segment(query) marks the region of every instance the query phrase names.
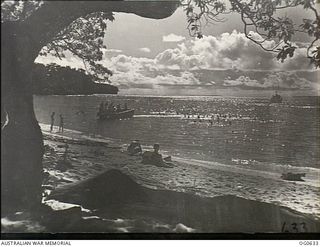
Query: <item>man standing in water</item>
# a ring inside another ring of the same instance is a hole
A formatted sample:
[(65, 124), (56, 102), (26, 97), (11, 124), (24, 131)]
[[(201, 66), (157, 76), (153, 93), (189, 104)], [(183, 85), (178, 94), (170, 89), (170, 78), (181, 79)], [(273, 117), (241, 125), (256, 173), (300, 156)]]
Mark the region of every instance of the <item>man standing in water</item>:
[(51, 121), (50, 132), (54, 131), (53, 130), (54, 123), (55, 117), (54, 119), (55, 113), (56, 112), (52, 112), (51, 117)]
[(59, 131), (60, 133), (60, 131), (63, 132), (64, 128), (64, 122), (62, 114), (58, 115), (60, 116)]

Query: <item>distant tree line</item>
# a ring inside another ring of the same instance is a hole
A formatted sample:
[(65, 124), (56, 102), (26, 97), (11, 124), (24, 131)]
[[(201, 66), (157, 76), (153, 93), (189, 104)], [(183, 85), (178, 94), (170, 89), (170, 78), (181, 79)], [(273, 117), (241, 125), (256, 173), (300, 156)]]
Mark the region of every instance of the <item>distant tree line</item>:
[(84, 70), (80, 69), (76, 70), (69, 67), (64, 67), (54, 64), (45, 65), (41, 64), (34, 64), (32, 75), (32, 80), (33, 94), (40, 95), (65, 95), (82, 94), (86, 95), (91, 94), (118, 94), (118, 88), (112, 85), (103, 83), (94, 83), (92, 76), (86, 74)]

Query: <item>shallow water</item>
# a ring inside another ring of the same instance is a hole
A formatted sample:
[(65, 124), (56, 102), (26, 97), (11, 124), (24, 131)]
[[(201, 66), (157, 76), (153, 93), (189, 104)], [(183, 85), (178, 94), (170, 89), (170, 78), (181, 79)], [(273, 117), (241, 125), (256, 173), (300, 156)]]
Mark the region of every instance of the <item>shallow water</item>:
[[(258, 171), (263, 175), (270, 173), (278, 175), (282, 172), (307, 172), (306, 180), (309, 185), (319, 186), (319, 177), (320, 171), (319, 156), (320, 114), (319, 97), (299, 97), (287, 98), (283, 104), (269, 104), (269, 98), (242, 98), (209, 96), (173, 97), (155, 97), (95, 95), (91, 96), (35, 96), (35, 111), (39, 122), (50, 123), (50, 115), (52, 111), (56, 111), (56, 126), (58, 122), (58, 115), (63, 114), (65, 121), (65, 128), (78, 130), (91, 135), (99, 135), (115, 139), (119, 143), (128, 143), (132, 140), (139, 139), (145, 146), (151, 146), (155, 143), (160, 143), (162, 152), (180, 158), (205, 162), (206, 166), (217, 164), (231, 166), (236, 170), (246, 171), (247, 169)], [(129, 107), (134, 108), (136, 114), (134, 118), (126, 120), (106, 121), (97, 121), (96, 116), (97, 109), (100, 102), (107, 100), (122, 104), (127, 103)], [(220, 121), (215, 117), (212, 125), (208, 120), (220, 113)], [(199, 120), (197, 115), (201, 115)]]

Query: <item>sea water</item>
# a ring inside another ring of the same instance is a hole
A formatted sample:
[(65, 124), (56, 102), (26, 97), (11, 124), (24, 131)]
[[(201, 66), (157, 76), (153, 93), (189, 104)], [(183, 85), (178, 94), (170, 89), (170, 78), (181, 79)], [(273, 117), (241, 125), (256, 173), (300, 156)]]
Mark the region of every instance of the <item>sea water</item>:
[[(173, 160), (196, 167), (201, 167), (213, 171), (207, 173), (208, 179), (214, 171), (227, 172), (228, 176), (239, 183), (248, 183), (247, 188), (242, 194), (235, 191), (237, 195), (259, 200), (260, 194), (253, 191), (258, 188), (256, 182), (249, 185), (252, 178), (260, 178), (266, 181), (274, 181), (275, 186), (269, 186), (272, 190), (265, 189), (262, 180), (260, 188), (265, 190), (262, 194), (269, 197), (263, 201), (275, 201), (298, 210), (320, 216), (320, 208), (318, 203), (320, 182), (319, 180), (320, 170), (319, 158), (320, 154), (320, 117), (319, 97), (298, 97), (286, 98), (284, 103), (278, 104), (269, 104), (269, 98), (258, 98), (206, 96), (166, 97), (144, 96), (94, 95), (90, 96), (34, 96), (35, 111), (38, 121), (50, 125), (50, 116), (53, 110), (56, 114), (55, 125), (59, 125), (59, 114), (63, 115), (66, 128), (82, 132), (89, 136), (99, 138), (104, 137), (121, 145), (128, 144), (133, 140), (139, 139), (144, 148), (152, 148), (153, 143), (160, 143), (160, 153), (173, 156)], [(127, 103), (129, 108), (135, 109), (135, 115), (132, 119), (105, 121), (97, 121), (97, 113), (100, 102), (112, 101), (115, 105)], [(305, 182), (286, 182), (281, 179), (281, 174), (288, 172), (306, 173)], [(277, 195), (276, 183), (281, 187), (281, 196)], [(212, 188), (205, 188), (206, 191), (211, 191), (208, 195), (214, 195)], [(202, 176), (199, 181), (206, 178)]]
[[(210, 161), (220, 161), (224, 163), (243, 166), (254, 166), (258, 169), (268, 169), (264, 166), (270, 165), (275, 169), (282, 166), (307, 167), (320, 168), (319, 160), (320, 148), (319, 136), (320, 132), (320, 109), (318, 97), (298, 97), (288, 98), (284, 104), (269, 104), (269, 98), (241, 98), (209, 96), (169, 97), (156, 97), (96, 95), (92, 96), (35, 96), (35, 110), (38, 121), (44, 123), (50, 123), (50, 112), (56, 112), (55, 125), (59, 124), (59, 114), (64, 115), (65, 128), (77, 130), (87, 133), (100, 135), (116, 139), (124, 143), (137, 139), (147, 146), (158, 142), (162, 148), (172, 155), (186, 158)], [(127, 103), (128, 107), (135, 109), (135, 115), (133, 119), (108, 121), (97, 121), (96, 115), (100, 102), (113, 101), (115, 105)], [(216, 118), (220, 113), (219, 122)]]

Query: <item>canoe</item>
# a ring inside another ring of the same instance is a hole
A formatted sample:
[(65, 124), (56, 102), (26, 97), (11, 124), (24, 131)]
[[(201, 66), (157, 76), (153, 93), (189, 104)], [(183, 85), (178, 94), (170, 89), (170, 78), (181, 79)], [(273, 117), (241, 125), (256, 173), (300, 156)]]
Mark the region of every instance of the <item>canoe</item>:
[(99, 113), (98, 114), (98, 119), (101, 120), (110, 120), (123, 119), (132, 118), (134, 115), (134, 109), (129, 109), (124, 111), (118, 112), (108, 112), (103, 114)]

